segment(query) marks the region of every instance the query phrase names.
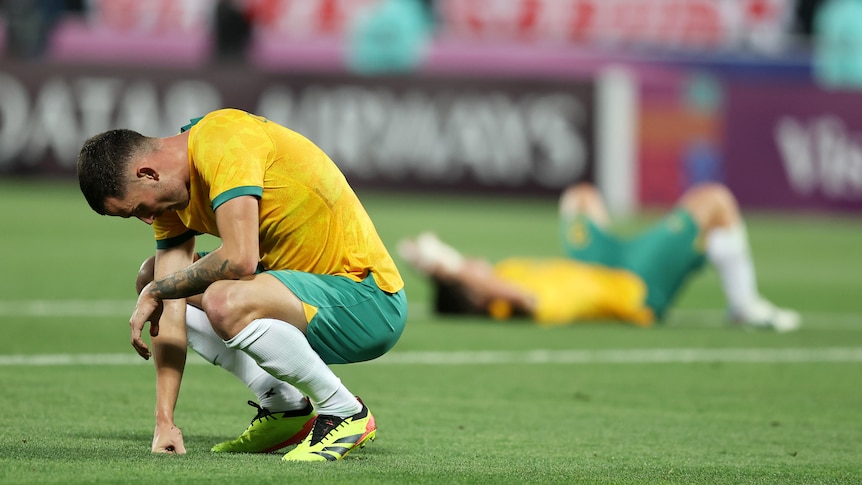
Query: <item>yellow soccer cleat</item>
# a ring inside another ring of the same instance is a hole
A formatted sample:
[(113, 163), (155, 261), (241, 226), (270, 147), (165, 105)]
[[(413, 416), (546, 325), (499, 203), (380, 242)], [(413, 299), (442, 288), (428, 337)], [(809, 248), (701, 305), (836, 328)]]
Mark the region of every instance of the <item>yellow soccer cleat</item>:
[(319, 415), (316, 419), (312, 430), (300, 444), (281, 458), (285, 461), (335, 461), (341, 459), (354, 449), (361, 448), (370, 440), (374, 440), (376, 435), (376, 424), (373, 416), (364, 404), (360, 412), (345, 418), (328, 415)]
[(216, 444), (210, 451), (218, 453), (264, 453), (274, 451), (298, 443), (307, 436), (314, 423), (316, 414), (311, 403), (306, 400), (306, 406), (299, 410), (273, 412), (249, 400), (248, 404), (258, 409), (257, 415), (253, 419), (247, 429), (236, 439)]

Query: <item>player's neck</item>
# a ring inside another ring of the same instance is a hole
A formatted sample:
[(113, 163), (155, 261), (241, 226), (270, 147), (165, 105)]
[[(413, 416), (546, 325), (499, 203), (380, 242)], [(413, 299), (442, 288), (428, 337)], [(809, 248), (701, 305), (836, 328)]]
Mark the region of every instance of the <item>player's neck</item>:
[(190, 177), (189, 173), (190, 169), (190, 153), (188, 147), (188, 142), (189, 132), (185, 132), (180, 134), (160, 139), (160, 150), (163, 155), (163, 159), (168, 166), (167, 168), (177, 176), (184, 180), (187, 186)]

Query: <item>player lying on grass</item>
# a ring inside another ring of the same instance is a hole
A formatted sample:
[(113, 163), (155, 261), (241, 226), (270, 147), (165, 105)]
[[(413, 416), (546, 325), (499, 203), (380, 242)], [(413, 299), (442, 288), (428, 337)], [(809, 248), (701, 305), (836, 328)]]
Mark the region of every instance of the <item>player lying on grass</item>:
[[(215, 445), (214, 452), (265, 452), (300, 442), (282, 458), (287, 461), (336, 461), (376, 436), (376, 422), (366, 406), (349, 391), (327, 365), (371, 360), (388, 351), (398, 341), (406, 321), (406, 303), (401, 276), (359, 200), (335, 164), (317, 147), (301, 135), (263, 118), (239, 110), (217, 110), (183, 128), (179, 135), (153, 139), (129, 130), (112, 130), (86, 140), (78, 157), (79, 186), (91, 207), (100, 214), (140, 219), (154, 228), (157, 249), (154, 258), (143, 265), (139, 281), (139, 297), (130, 321), (132, 345), (145, 360), (152, 354), (140, 335), (149, 320), (156, 371), (156, 424), (151, 451), (185, 453), (182, 435), (173, 418), (184, 368), (187, 346), (238, 377), (259, 399), (258, 413), (240, 438)], [(222, 246), (196, 259), (195, 235), (203, 233), (219, 236)]]
[(560, 230), (566, 257), (548, 259), (510, 258), (493, 264), (483, 259), (466, 257), (428, 232), (399, 243), (399, 252), (405, 260), (433, 280), (435, 293), (435, 310), (440, 313), (476, 313), (504, 319), (514, 315), (527, 316), (542, 324), (555, 325), (582, 320), (618, 320), (646, 327), (661, 319), (687, 279), (701, 268), (707, 258), (718, 271), (732, 321), (742, 326), (772, 329), (782, 333), (800, 327), (800, 315), (793, 311), (779, 308), (764, 299), (758, 291), (745, 228), (736, 200), (727, 188), (719, 184), (704, 184), (688, 190), (671, 213), (647, 230), (633, 238), (621, 238), (610, 232), (610, 220), (601, 196), (593, 186), (582, 184), (568, 188), (560, 198)]

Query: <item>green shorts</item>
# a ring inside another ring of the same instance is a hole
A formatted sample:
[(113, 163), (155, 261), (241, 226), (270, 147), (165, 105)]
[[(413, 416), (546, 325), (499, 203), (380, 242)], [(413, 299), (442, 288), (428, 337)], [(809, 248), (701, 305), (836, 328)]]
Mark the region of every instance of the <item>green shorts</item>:
[(393, 294), (379, 289), (373, 277), (369, 275), (361, 282), (356, 282), (346, 277), (314, 274), (290, 270), (271, 270), (265, 272), (280, 280), (303, 302), (317, 310), (309, 322), (306, 333), (311, 346), (327, 364), (341, 364), (365, 361), (381, 356), (393, 347), (401, 335), (406, 324), (407, 306), (405, 293), (403, 289)]
[(630, 239), (623, 239), (611, 234), (584, 216), (561, 221), (561, 235), (567, 256), (583, 262), (599, 264), (609, 267), (624, 269), (636, 274), (643, 280), (647, 288), (647, 304), (660, 320), (688, 278), (705, 264), (703, 249), (698, 247), (699, 228), (688, 211), (681, 209), (676, 209), (644, 232)]

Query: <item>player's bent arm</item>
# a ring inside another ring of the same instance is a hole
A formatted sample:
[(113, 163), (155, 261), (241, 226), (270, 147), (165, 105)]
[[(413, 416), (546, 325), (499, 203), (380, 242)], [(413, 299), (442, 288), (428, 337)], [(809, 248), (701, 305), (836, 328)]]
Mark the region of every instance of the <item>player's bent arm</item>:
[[(156, 405), (155, 414), (157, 426), (174, 426), (174, 411), (178, 396), (186, 359), (187, 341), (185, 319), (186, 302), (184, 298), (162, 300), (163, 309), (157, 324), (151, 323), (151, 332), (156, 375)], [(185, 268), (192, 264), (195, 239), (191, 239), (182, 245), (157, 252), (155, 262), (155, 275), (156, 279)]]
[(260, 218), (258, 198), (246, 195), (230, 199), (219, 206), (215, 212), (217, 225), (221, 242), (221, 246), (211, 254), (216, 254), (225, 260), (225, 268), (236, 278), (255, 274), (260, 258), (259, 239), (259, 228)]
[(483, 309), (487, 309), (491, 303), (504, 302), (510, 306), (512, 310), (532, 316), (536, 309), (536, 302), (534, 297), (508, 282), (496, 276), (493, 272), (462, 271), (459, 278), (461, 282), (476, 299), (476, 304)]
[(204, 292), (209, 285), (216, 281), (236, 279), (254, 274), (259, 262), (259, 244), (258, 240), (259, 218), (258, 198), (250, 196), (240, 196), (224, 203), (216, 209), (216, 220), (222, 245), (190, 266), (169, 274), (154, 281), (148, 289), (152, 297), (159, 300), (190, 297)]

